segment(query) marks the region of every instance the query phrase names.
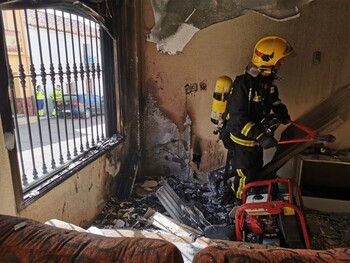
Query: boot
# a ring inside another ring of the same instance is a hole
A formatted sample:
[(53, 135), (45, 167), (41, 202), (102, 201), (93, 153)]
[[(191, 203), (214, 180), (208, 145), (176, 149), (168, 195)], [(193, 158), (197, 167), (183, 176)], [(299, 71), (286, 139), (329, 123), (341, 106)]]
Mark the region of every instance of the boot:
[(223, 205), (231, 205), (235, 197), (235, 192), (231, 185), (227, 183), (228, 184), (224, 184), (224, 186), (220, 188), (220, 204)]
[(222, 174), (217, 172), (218, 173), (209, 173), (208, 176), (208, 184), (209, 188), (212, 193), (214, 197), (217, 197), (219, 193), (218, 190), (218, 188), (220, 184), (223, 180), (223, 176)]

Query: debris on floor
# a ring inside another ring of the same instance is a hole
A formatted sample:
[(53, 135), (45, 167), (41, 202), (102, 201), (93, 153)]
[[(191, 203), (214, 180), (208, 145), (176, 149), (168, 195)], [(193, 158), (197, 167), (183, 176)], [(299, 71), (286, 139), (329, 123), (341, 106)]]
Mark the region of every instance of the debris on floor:
[(153, 210), (153, 209), (149, 208), (146, 213), (143, 217), (147, 220), (147, 222), (151, 224), (157, 228), (178, 236), (190, 237), (194, 237), (194, 235), (200, 236), (204, 234), (200, 231), (192, 228), (186, 225), (178, 223), (173, 219)]
[[(158, 231), (161, 229), (153, 220), (164, 220), (165, 224), (172, 222), (173, 218), (162, 204), (158, 197), (157, 191), (165, 185), (164, 181), (158, 181), (153, 178), (149, 178), (142, 184), (136, 184), (130, 198), (127, 202), (120, 201), (113, 197), (108, 202), (101, 213), (94, 222), (92, 226), (102, 229), (125, 229)], [(328, 249), (350, 247), (350, 214), (327, 213), (305, 208), (305, 213), (309, 230), (310, 241), (312, 249), (324, 250)], [(204, 185), (188, 181), (183, 181), (173, 176), (171, 176), (166, 179), (166, 184), (172, 189), (168, 194), (173, 190), (175, 194), (180, 200), (184, 200), (186, 204), (198, 209), (208, 224), (217, 225), (232, 225), (232, 220), (228, 215), (234, 205), (230, 205), (224, 206), (213, 202), (210, 190)], [(192, 231), (199, 229), (195, 227), (184, 230), (187, 234)], [(172, 231), (180, 231), (176, 222)], [(163, 193), (159, 196), (163, 197), (167, 195)], [(186, 211), (192, 211), (188, 207)], [(196, 231), (195, 235), (200, 234)], [(168, 228), (168, 233), (171, 233)]]
[(315, 210), (307, 209), (306, 207), (305, 212), (306, 216), (310, 234), (310, 238), (311, 248), (316, 249), (324, 250), (334, 248), (341, 248), (350, 247), (350, 214), (346, 213), (330, 213), (322, 212)]
[(167, 182), (166, 180), (162, 179), (162, 186), (157, 190), (156, 195), (172, 218), (173, 218), (179, 222), (196, 229), (202, 230), (206, 227), (211, 225), (211, 223), (207, 221), (202, 212), (192, 203), (183, 201), (176, 193)]

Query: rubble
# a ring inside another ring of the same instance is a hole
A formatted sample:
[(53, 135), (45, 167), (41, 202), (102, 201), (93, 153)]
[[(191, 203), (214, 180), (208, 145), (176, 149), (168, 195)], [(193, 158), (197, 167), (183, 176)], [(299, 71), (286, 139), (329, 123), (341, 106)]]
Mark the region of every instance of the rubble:
[(162, 186), (157, 190), (156, 195), (170, 215), (171, 217), (184, 224), (194, 228), (202, 230), (206, 227), (212, 225), (206, 219), (201, 211), (191, 202), (184, 202), (176, 193), (164, 179), (162, 179)]
[(322, 212), (315, 210), (307, 209), (306, 207), (305, 212), (309, 229), (311, 247), (315, 249), (319, 249), (323, 250), (335, 248), (339, 248), (350, 247), (350, 214), (346, 213), (330, 213)]
[(150, 208), (149, 208), (144, 217), (147, 221), (147, 222), (160, 229), (175, 235), (180, 236), (186, 236), (190, 237), (193, 236), (193, 238), (195, 233), (199, 236), (204, 234), (196, 229), (191, 228), (186, 225), (180, 223), (162, 214), (157, 212)]
[(154, 180), (148, 180), (144, 182), (141, 186), (141, 187), (145, 189), (148, 188), (146, 189), (151, 188), (149, 189), (156, 187), (158, 184), (158, 182)]
[[(161, 187), (162, 183), (155, 181), (158, 184), (153, 187), (151, 192), (146, 189), (141, 184), (136, 184), (128, 202), (122, 202), (113, 197), (108, 201), (101, 214), (96, 219), (92, 226), (102, 229), (126, 229), (158, 231), (159, 227), (152, 223), (152, 215), (156, 215), (156, 220), (160, 219), (169, 222), (173, 220), (160, 201), (155, 194)], [(350, 247), (350, 214), (327, 213), (309, 209), (305, 209), (305, 213), (309, 232), (311, 247), (313, 249), (323, 250), (335, 248)], [(232, 219), (229, 218), (229, 213), (232, 209), (233, 205), (224, 206), (212, 201), (211, 193), (207, 187), (208, 186), (189, 181), (181, 181), (175, 177), (171, 176), (166, 179), (167, 184), (171, 187), (179, 198), (189, 204), (191, 204), (197, 208), (208, 222), (213, 225), (232, 225)], [(125, 223), (123, 227), (121, 221)], [(182, 222), (178, 222), (178, 227)], [(155, 179), (147, 178), (154, 181)]]

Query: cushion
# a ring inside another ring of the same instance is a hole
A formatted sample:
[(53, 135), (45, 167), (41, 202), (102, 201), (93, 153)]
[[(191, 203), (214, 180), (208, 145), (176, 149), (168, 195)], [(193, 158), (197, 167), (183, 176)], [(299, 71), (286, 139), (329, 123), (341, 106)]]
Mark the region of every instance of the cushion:
[(214, 263), (212, 262), (221, 263), (233, 263), (237, 262), (252, 263), (258, 263), (301, 262), (321, 263), (330, 262), (334, 263), (339, 262), (349, 262), (350, 256), (350, 248), (341, 248), (326, 250), (289, 249), (282, 248), (264, 249), (253, 249), (243, 248), (245, 246), (228, 248), (210, 246), (203, 249), (196, 254), (193, 259), (193, 263)]
[(135, 263), (154, 262), (162, 262), (166, 263), (179, 262), (183, 262), (182, 256), (180, 250), (173, 244), (167, 241), (163, 240), (139, 237), (135, 238), (130, 237), (110, 238), (97, 235), (58, 228), (41, 223), (33, 220), (22, 218), (3, 215), (0, 215), (0, 263), (9, 262), (80, 262), (84, 263), (101, 262), (131, 262)]

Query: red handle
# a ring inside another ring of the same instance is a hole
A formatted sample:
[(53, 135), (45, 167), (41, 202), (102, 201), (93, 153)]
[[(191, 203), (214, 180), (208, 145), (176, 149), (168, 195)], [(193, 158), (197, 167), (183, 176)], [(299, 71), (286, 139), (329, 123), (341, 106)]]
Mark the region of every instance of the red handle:
[(303, 138), (299, 138), (287, 140), (279, 141), (278, 144), (285, 144), (296, 143), (312, 141), (316, 140), (316, 136), (319, 134), (317, 132), (301, 124), (294, 121), (289, 120), (288, 122), (306, 133), (308, 134)]

